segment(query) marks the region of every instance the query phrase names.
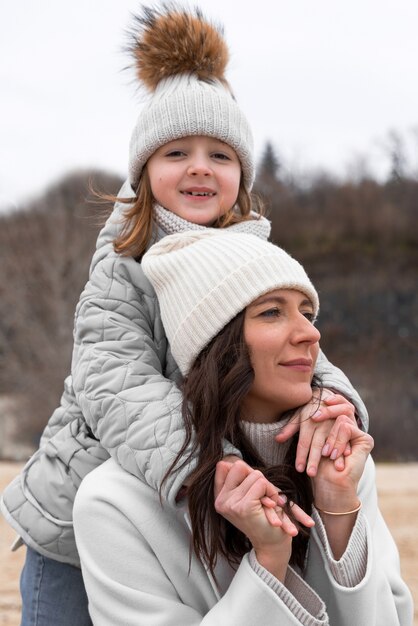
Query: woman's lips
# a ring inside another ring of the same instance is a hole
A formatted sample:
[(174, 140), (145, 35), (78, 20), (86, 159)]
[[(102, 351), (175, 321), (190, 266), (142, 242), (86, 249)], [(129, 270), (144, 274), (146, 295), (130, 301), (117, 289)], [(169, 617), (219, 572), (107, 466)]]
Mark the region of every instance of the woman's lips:
[(311, 371), (313, 362), (312, 359), (296, 359), (285, 362), (281, 362), (280, 365), (298, 371), (307, 372)]

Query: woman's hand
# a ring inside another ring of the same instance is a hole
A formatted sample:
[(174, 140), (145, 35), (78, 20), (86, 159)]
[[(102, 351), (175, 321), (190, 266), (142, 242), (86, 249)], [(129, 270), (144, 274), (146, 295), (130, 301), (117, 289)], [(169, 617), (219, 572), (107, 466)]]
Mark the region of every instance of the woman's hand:
[(299, 430), (299, 438), (296, 455), (295, 466), (300, 473), (306, 469), (307, 473), (311, 477), (315, 476), (322, 457), (328, 457), (333, 461), (338, 471), (343, 471), (345, 466), (344, 458), (350, 454), (350, 444), (344, 424), (348, 422), (356, 424), (354, 407), (344, 396), (334, 393), (327, 389), (314, 389), (312, 400), (299, 410), (296, 414), (276, 437), (277, 442), (282, 443), (290, 438)]
[[(255, 551), (258, 562), (281, 580), (283, 580), (291, 553), (292, 539), (298, 532), (296, 527), (285, 513), (281, 507), (282, 499), (277, 488), (265, 478), (261, 472), (253, 469), (241, 460), (232, 464), (222, 460), (217, 464), (215, 476), (215, 510), (247, 536)], [(292, 510), (296, 519), (306, 526), (313, 526), (314, 521), (295, 504)]]

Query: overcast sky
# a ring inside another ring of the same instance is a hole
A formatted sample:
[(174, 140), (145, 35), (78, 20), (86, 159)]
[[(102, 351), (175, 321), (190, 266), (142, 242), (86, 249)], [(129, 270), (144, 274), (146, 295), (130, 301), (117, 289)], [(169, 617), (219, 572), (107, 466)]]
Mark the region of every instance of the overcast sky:
[[(388, 169), (384, 146), (389, 131), (394, 128), (406, 139), (411, 161), (418, 164), (418, 35), (418, 2), (414, 0), (352, 0), (345, 2), (330, 0), (199, 0), (195, 3), (209, 16), (223, 23), (231, 54), (228, 77), (237, 97), (253, 128), (258, 156), (269, 138), (286, 165), (298, 173), (321, 168), (344, 174), (367, 154), (370, 169), (380, 175)], [(122, 49), (131, 14), (141, 3), (133, 0), (0, 0), (0, 206), (18, 206), (69, 170), (96, 166), (124, 176), (126, 172), (129, 138), (141, 105), (129, 73), (122, 71), (128, 60)]]

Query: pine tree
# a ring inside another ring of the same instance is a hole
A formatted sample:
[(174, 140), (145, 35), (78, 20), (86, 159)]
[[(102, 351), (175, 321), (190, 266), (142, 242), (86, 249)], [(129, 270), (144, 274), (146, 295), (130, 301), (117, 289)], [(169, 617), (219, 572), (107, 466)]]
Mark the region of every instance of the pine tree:
[(267, 141), (263, 154), (260, 161), (259, 168), (259, 176), (264, 177), (268, 179), (274, 180), (278, 180), (278, 176), (281, 168), (280, 162), (275, 151), (271, 142)]

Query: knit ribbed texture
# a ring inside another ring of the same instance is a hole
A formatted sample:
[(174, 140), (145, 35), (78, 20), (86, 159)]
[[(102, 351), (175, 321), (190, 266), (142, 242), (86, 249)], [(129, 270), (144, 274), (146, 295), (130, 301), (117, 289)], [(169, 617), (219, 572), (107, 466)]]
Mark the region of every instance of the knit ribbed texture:
[(245, 434), (251, 442), (254, 447), (267, 466), (271, 466), (283, 464), (285, 459), (286, 454), (291, 444), (291, 440), (279, 444), (274, 437), (279, 434), (288, 420), (284, 420), (279, 422), (267, 423), (260, 423), (241, 420), (240, 424)]
[(228, 88), (220, 81), (215, 79), (210, 82), (199, 80), (196, 75), (180, 74), (162, 80), (155, 91), (144, 105), (131, 138), (129, 161), (129, 172), (131, 185), (136, 191), (142, 169), (149, 157), (161, 146), (175, 139), (200, 135), (213, 137), (226, 143), (234, 149), (241, 163), (244, 184), (247, 190), (251, 189), (254, 181), (255, 171), (253, 141), (251, 129), (242, 111), (241, 111)]
[(346, 549), (341, 558), (337, 562), (334, 558), (322, 519), (317, 510), (313, 507), (312, 516), (315, 522), (315, 530), (321, 542), (325, 552), (329, 566), (337, 583), (344, 587), (351, 588), (356, 586), (363, 580), (366, 573), (368, 548), (367, 543), (366, 522), (362, 511), (359, 512)]
[(253, 235), (241, 233), (234, 233), (213, 229), (194, 231), (166, 237), (149, 249), (142, 259), (142, 268), (154, 287), (158, 297), (162, 319), (172, 352), (182, 374), (186, 375), (192, 363), (201, 351), (222, 328), (249, 304), (263, 294), (275, 289), (296, 289), (307, 295), (311, 301), (316, 315), (319, 307), (318, 295), (302, 266), (282, 249)]
[(299, 623), (305, 626), (325, 626), (329, 624), (325, 605), (321, 599), (312, 588), (308, 587), (301, 577), (289, 566), (287, 570), (284, 584), (274, 577), (271, 573), (258, 563), (253, 549), (249, 554), (250, 565), (258, 576), (276, 593)]
[[(184, 219), (172, 212), (156, 204), (154, 207), (154, 218), (156, 222), (166, 234), (171, 234), (184, 232), (188, 230), (193, 230), (200, 231), (207, 230), (206, 226), (195, 224)], [(252, 234), (262, 239), (267, 240), (270, 234), (271, 228), (270, 222), (264, 217), (252, 211), (252, 219), (243, 221), (227, 226), (227, 233), (238, 232)]]

